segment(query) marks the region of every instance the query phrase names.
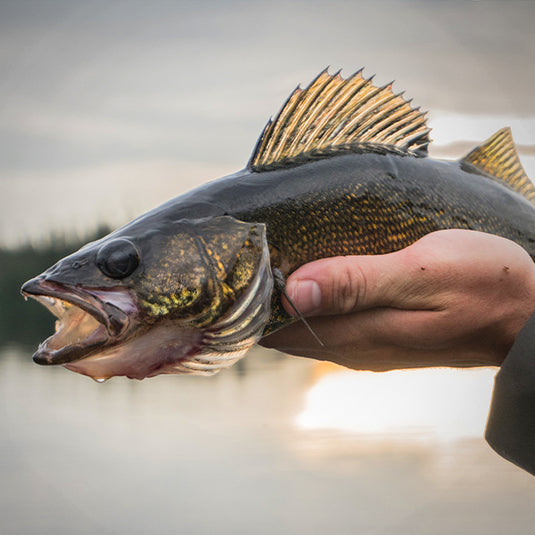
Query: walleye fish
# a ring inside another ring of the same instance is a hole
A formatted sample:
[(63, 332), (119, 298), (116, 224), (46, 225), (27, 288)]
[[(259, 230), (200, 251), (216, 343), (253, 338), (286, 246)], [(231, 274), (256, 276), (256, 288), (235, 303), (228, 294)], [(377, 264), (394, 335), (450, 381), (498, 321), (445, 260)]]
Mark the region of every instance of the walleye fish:
[(347, 78), (324, 70), (304, 89), (296, 88), (274, 119), (268, 122), (245, 169), (202, 186), (151, 211), (101, 239), (88, 244), (22, 286), (22, 294), (36, 299), (57, 316), (56, 332), (39, 346), (33, 361), (47, 365), (59, 364), (100, 381), (119, 374), (138, 379), (165, 373), (211, 374), (238, 361), (260, 337), (294, 321), (281, 306), (281, 287), (273, 282), (285, 277), (306, 262), (323, 257), (354, 254), (382, 254), (404, 248), (431, 231), (453, 228), (472, 229), (506, 237), (520, 244), (535, 259), (535, 188), (522, 169), (509, 128), (504, 128), (459, 161), (439, 161), (428, 158), (429, 131), (424, 114), (401, 95), (393, 92), (391, 84), (379, 88), (359, 71)]

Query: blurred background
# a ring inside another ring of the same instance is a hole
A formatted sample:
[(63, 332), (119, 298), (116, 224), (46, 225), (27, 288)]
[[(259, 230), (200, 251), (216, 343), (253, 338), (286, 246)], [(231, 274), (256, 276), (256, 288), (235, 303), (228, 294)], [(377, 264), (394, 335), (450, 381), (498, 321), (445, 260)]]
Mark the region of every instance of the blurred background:
[(326, 65), (347, 75), (362, 67), (381, 84), (396, 79), (395, 86), (429, 113), (433, 157), (458, 159), (501, 127), (511, 125), (526, 172), (535, 178), (534, 2), (436, 1), (164, 1), (0, 1), (0, 397), (0, 532), (54, 534), (103, 533), (272, 534), (326, 533), (413, 534), (534, 532), (535, 479), (493, 454), (482, 438), (495, 370), (421, 370), (380, 374), (360, 373), (257, 349), (232, 369), (211, 378), (163, 377), (137, 382), (119, 378), (100, 385), (60, 368), (40, 368), (30, 361), (35, 345), (53, 331), (53, 319), (35, 303), (24, 303), (18, 292), (22, 283), (86, 241), (199, 184), (243, 168), (264, 125), (298, 83), (305, 85)]

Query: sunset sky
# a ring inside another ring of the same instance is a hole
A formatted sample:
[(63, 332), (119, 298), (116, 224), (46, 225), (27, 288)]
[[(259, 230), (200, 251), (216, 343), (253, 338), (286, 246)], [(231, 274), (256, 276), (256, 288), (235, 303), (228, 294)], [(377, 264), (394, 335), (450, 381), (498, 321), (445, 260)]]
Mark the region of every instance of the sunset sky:
[(535, 139), (535, 99), (531, 98), (535, 79), (535, 35), (531, 28), (535, 15), (535, 4), (528, 2), (467, 2), (399, 1), (319, 2), (150, 1), (82, 2), (1, 0), (0, 13), (0, 242), (10, 245), (29, 239), (39, 240), (54, 230), (87, 234), (100, 220), (115, 225), (199, 184), (244, 166), (265, 122), (298, 83), (306, 84), (327, 65), (348, 75), (362, 66), (381, 83), (396, 79), (396, 87), (429, 112), (437, 156), (461, 157), (440, 146), (457, 141), (479, 142), (510, 122), (527, 170), (535, 175), (532, 156)]

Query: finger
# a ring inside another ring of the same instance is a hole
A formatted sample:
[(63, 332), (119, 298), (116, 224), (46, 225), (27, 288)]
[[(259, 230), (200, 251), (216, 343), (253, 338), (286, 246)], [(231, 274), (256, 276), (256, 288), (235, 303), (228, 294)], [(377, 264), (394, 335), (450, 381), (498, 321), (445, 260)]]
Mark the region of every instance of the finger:
[[(436, 270), (431, 270), (429, 262), (422, 261), (420, 257), (408, 248), (403, 250), (383, 255), (369, 256), (350, 256), (321, 259), (302, 266), (288, 278), (286, 290), (290, 298), (303, 315), (343, 314), (375, 307), (390, 307), (408, 309), (434, 307), (437, 287), (441, 282)], [(295, 314), (290, 306), (286, 306), (287, 312)]]
[[(505, 269), (511, 279), (519, 279), (518, 266), (523, 265), (528, 271), (533, 268), (533, 262), (527, 253), (516, 244), (504, 238), (469, 230), (452, 229), (438, 231), (425, 236), (407, 248), (388, 254), (372, 256), (352, 256), (321, 259), (302, 266), (288, 278), (287, 293), (303, 315), (341, 314), (383, 306), (410, 310), (417, 309), (434, 310), (444, 308), (448, 303), (448, 292), (477, 287), (482, 279), (501, 281)], [(503, 263), (505, 258), (515, 265), (515, 277), (512, 277), (511, 268)], [(294, 313), (291, 307), (287, 307), (289, 314)], [(502, 251), (498, 256), (496, 250)]]
[[(430, 366), (437, 365), (435, 358), (437, 350), (446, 353), (445, 348), (429, 348), (422, 344), (412, 345), (413, 337), (399, 337), (400, 324), (417, 320), (407, 317), (413, 314), (435, 314), (431, 312), (408, 312), (392, 309), (374, 309), (348, 315), (334, 316), (310, 319), (311, 326), (325, 344), (321, 346), (317, 344), (304, 325), (300, 322), (276, 332), (262, 339), (259, 343), (265, 347), (274, 348), (289, 354), (323, 360), (328, 360), (353, 369), (379, 371), (409, 367)], [(445, 357), (438, 362), (444, 365)]]
[[(431, 332), (432, 344), (436, 345), (448, 338), (432, 326), (440, 319), (441, 313), (432, 311), (416, 310), (407, 311), (391, 308), (374, 308), (368, 310), (339, 315), (309, 318), (308, 322), (313, 330), (324, 344), (325, 348), (336, 348), (344, 346), (351, 346), (360, 351), (367, 350), (372, 347), (382, 348), (394, 346), (398, 347), (414, 347), (428, 345), (428, 336), (421, 326), (431, 325), (431, 328), (423, 327)], [(262, 345), (286, 350), (291, 347), (298, 348), (322, 348), (317, 342), (302, 322), (297, 322), (262, 339)]]
[(484, 344), (472, 344), (466, 332), (451, 332), (451, 322), (444, 318), (445, 312), (418, 310), (405, 311), (397, 309), (377, 308), (345, 315), (312, 318), (308, 321), (325, 345), (319, 346), (303, 324), (299, 322), (274, 333), (262, 339), (260, 345), (295, 355), (331, 361), (353, 369), (380, 371), (388, 369), (407, 368), (423, 366), (456, 366), (495, 365), (499, 360), (501, 348), (496, 347), (489, 338), (489, 348)]

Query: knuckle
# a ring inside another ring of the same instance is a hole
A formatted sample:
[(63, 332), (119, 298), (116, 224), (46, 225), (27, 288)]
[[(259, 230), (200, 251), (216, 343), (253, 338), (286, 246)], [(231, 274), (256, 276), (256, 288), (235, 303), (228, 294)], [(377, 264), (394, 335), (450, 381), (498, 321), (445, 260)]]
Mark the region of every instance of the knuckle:
[(349, 258), (344, 258), (344, 261), (340, 263), (340, 267), (337, 276), (334, 280), (332, 296), (331, 302), (333, 310), (340, 313), (347, 313), (353, 311), (364, 299), (366, 292), (366, 278), (362, 269), (356, 262), (352, 262)]

